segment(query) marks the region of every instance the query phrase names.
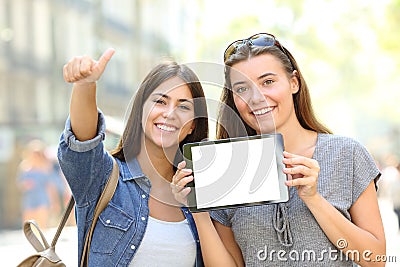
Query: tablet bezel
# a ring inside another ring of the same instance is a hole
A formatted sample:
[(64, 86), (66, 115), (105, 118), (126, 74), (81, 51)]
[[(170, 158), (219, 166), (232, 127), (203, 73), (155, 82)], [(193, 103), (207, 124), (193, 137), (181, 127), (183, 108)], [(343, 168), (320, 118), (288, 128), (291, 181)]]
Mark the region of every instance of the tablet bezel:
[[(222, 209), (238, 207), (253, 206), (257, 205), (277, 203), (286, 202), (289, 200), (289, 190), (285, 183), (287, 179), (287, 175), (282, 172), (283, 168), (285, 167), (282, 161), (283, 159), (284, 144), (282, 135), (278, 133), (273, 134), (266, 134), (250, 136), (216, 140), (191, 143), (188, 143), (183, 146), (183, 153), (184, 159), (186, 163), (186, 168), (193, 170), (192, 155), (191, 147), (197, 146), (217, 144), (231, 142), (236, 142), (245, 141), (264, 138), (275, 138), (275, 156), (277, 167), (277, 172), (279, 181), (280, 199), (276, 200), (268, 200), (257, 202), (244, 203), (229, 205), (211, 207), (203, 208), (197, 208), (196, 194), (195, 185), (195, 178), (185, 186), (192, 189), (188, 195), (187, 199), (188, 201), (188, 207), (191, 212), (198, 212)], [(193, 174), (194, 178), (196, 175), (194, 172)]]

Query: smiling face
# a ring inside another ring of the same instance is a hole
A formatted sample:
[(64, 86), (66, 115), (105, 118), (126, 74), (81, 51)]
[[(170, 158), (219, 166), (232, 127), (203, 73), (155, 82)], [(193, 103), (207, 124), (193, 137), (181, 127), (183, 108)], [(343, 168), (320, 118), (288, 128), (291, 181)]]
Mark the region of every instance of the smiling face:
[(233, 65), (230, 74), (234, 103), (240, 115), (245, 122), (259, 134), (266, 133), (282, 132), (284, 128), (290, 127), (290, 124), (297, 121), (294, 108), (292, 95), (298, 91), (299, 85), (296, 76), (288, 77), (280, 61), (270, 54), (262, 54), (246, 60), (241, 61)]
[(192, 95), (188, 85), (184, 83), (184, 81), (177, 77), (172, 78), (167, 80), (155, 89), (144, 103), (143, 110), (142, 123), (144, 131), (144, 139), (146, 146), (153, 145), (167, 149), (172, 148), (177, 149), (180, 142), (189, 134), (194, 130), (194, 103)]

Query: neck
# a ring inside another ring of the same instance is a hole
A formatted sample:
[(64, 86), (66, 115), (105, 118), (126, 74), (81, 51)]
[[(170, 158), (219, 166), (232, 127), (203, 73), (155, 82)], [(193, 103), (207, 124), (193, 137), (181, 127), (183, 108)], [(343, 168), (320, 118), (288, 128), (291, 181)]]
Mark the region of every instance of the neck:
[(143, 172), (151, 181), (153, 186), (159, 183), (164, 184), (163, 180), (164, 181), (172, 182), (172, 176), (174, 175), (173, 164), (174, 156), (175, 158), (176, 149), (167, 149), (157, 146), (153, 143), (148, 141), (146, 143), (144, 135), (141, 139), (142, 139), (141, 149), (137, 157), (137, 159), (141, 167)]
[(317, 133), (313, 131), (305, 129), (301, 126), (297, 119), (296, 119), (295, 123), (279, 129), (277, 129), (277, 132), (282, 134), (284, 142), (285, 151), (287, 151), (291, 153), (308, 157), (312, 157), (315, 147), (317, 139)]

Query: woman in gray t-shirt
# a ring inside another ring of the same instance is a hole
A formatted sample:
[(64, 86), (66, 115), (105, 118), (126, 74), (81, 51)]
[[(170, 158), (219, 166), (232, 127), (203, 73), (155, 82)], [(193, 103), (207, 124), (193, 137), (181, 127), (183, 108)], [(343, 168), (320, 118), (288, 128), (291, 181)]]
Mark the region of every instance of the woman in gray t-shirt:
[[(355, 140), (333, 134), (317, 120), (313, 112), (308, 88), (297, 63), (289, 51), (284, 48), (271, 34), (257, 34), (249, 38), (236, 41), (229, 45), (224, 54), (225, 70), (225, 87), (221, 98), (222, 103), (218, 120), (217, 139), (276, 132), (283, 135), (285, 150), (283, 163), (287, 165), (284, 171), (290, 177), (286, 183), (289, 188), (290, 198), (287, 203), (273, 204), (228, 209), (194, 214), (199, 233), (205, 265), (227, 266), (352, 266), (354, 262), (363, 266), (371, 264), (385, 264), (378, 259), (385, 254), (385, 237), (374, 185), (380, 174), (372, 158), (365, 148)], [(184, 169), (185, 164), (181, 163), (173, 180), (176, 198), (183, 203), (191, 188), (182, 188), (185, 184), (193, 179), (190, 170)], [(238, 114), (241, 120), (236, 120)]]

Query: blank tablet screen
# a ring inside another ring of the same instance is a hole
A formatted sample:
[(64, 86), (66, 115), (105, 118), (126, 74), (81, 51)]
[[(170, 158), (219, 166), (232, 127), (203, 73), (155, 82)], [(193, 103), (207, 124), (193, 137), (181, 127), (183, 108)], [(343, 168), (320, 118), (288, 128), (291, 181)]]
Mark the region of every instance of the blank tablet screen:
[(232, 206), (270, 201), (271, 202), (283, 201), (287, 200), (287, 195), (281, 192), (287, 193), (281, 188), (286, 177), (283, 173), (279, 174), (278, 171), (283, 167), (281, 162), (277, 164), (277, 154), (282, 153), (283, 149), (277, 139), (270, 136), (269, 138), (257, 138), (215, 143), (205, 143), (200, 145), (190, 146), (191, 162), (194, 175), (194, 184), (195, 202), (196, 209), (211, 209), (221, 207)]

